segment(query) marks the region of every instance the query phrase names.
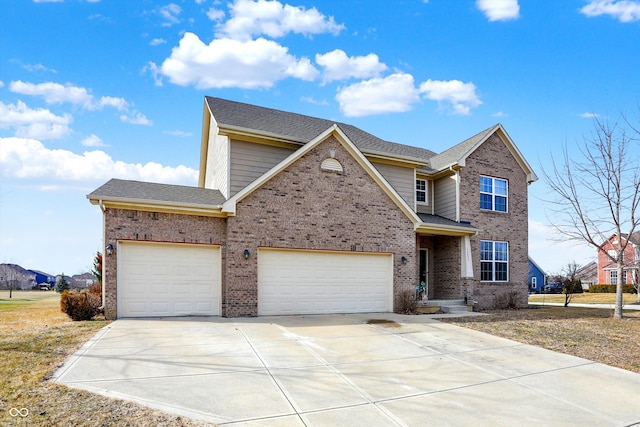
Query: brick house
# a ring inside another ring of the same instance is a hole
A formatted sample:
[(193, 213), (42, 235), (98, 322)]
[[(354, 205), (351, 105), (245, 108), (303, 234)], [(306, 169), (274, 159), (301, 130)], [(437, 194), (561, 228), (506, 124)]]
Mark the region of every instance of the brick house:
[(418, 284), (425, 281), (429, 300), (474, 300), (478, 309), (493, 308), (500, 299), (510, 298), (522, 306), (527, 305), (528, 249), (527, 185), (538, 179), (500, 123), (439, 154), (427, 149), (385, 141), (348, 124), (216, 98), (205, 97), (198, 188), (112, 179), (86, 197), (104, 212), (104, 244), (110, 248), (105, 257), (103, 279), (106, 317), (205, 315), (239, 316), (402, 311), (404, 296), (413, 295)]
[(635, 283), (640, 257), (640, 232), (636, 232), (629, 236), (624, 234), (620, 240), (615, 233), (599, 247), (597, 261), (597, 275), (599, 284), (618, 284), (618, 277), (617, 264), (611, 260), (606, 254), (611, 252), (614, 257), (616, 249), (628, 239), (628, 243), (624, 251), (623, 257), (624, 263), (622, 275), (622, 283)]

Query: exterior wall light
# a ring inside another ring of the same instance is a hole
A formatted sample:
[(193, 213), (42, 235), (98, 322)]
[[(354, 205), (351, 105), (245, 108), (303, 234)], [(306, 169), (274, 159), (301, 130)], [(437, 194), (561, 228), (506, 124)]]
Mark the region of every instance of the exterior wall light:
[(401, 260), (402, 264), (406, 264), (408, 261), (408, 259), (404, 256), (402, 256)]
[(246, 261), (247, 260), (248, 260), (250, 256), (250, 251), (247, 249), (245, 249), (243, 253), (243, 255)]
[(106, 251), (107, 255), (112, 255), (114, 250), (114, 246), (112, 244), (108, 244), (106, 247)]

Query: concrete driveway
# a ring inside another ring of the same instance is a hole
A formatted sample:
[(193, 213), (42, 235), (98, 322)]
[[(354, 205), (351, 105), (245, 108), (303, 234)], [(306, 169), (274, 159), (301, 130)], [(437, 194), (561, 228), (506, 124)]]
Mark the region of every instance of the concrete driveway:
[(406, 316), (391, 314), (376, 314), (236, 319), (217, 318), (125, 319), (114, 322), (99, 332), (56, 372), (54, 381), (111, 397), (123, 398), (166, 411), (217, 424), (233, 426), (457, 426), (514, 426), (627, 426), (640, 422), (640, 375), (596, 363), (439, 322), (428, 316)]

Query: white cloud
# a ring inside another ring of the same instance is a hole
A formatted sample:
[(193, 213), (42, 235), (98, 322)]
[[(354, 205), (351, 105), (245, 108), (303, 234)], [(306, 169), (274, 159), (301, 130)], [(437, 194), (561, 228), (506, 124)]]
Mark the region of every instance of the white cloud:
[(166, 40), (161, 38), (155, 38), (151, 40), (149, 44), (152, 46), (156, 46), (167, 43), (166, 42)]
[(476, 5), (485, 15), (490, 21), (502, 21), (511, 20), (519, 18), (519, 7), (518, 0), (477, 0)]
[(343, 80), (351, 78), (368, 78), (378, 76), (381, 72), (386, 70), (387, 66), (379, 61), (379, 57), (375, 54), (371, 53), (365, 56), (358, 56), (348, 57), (344, 51), (339, 48), (325, 54), (317, 54), (315, 58), (316, 63), (324, 68), (323, 81), (328, 82), (336, 80)]
[(414, 85), (413, 75), (404, 73), (396, 73), (384, 78), (375, 78), (350, 85), (339, 89), (336, 98), (340, 105), (340, 109), (346, 116), (355, 117), (394, 112), (402, 112), (410, 110), (412, 105), (419, 101), (419, 94)]
[(503, 118), (508, 117), (508, 114), (503, 112), (504, 111), (499, 111), (497, 112), (492, 114), (492, 117), (499, 118)]
[(225, 15), (224, 11), (214, 8), (216, 7), (211, 7), (206, 13), (207, 17), (212, 21), (219, 21), (223, 19)]
[(180, 137), (191, 137), (193, 134), (190, 132), (183, 131), (179, 130), (175, 130), (171, 131), (166, 131), (163, 133), (170, 135)]
[(124, 115), (124, 114), (120, 116), (120, 120), (124, 122), (137, 125), (141, 125), (152, 126), (154, 123), (143, 114), (134, 110), (130, 115)]
[(409, 74), (399, 72), (383, 78), (375, 78), (340, 88), (336, 96), (342, 112), (347, 116), (362, 116), (395, 112), (409, 111), (415, 103), (419, 101), (421, 95), (428, 99), (451, 105), (453, 114), (466, 115), (470, 113), (471, 108), (477, 107), (482, 103), (475, 93), (476, 88), (473, 83), (464, 83), (458, 80), (444, 81), (427, 80), (416, 89), (413, 76)]
[(43, 65), (38, 63), (39, 64), (20, 64), (22, 68), (23, 68), (28, 71), (33, 72), (46, 72), (57, 73), (57, 70), (48, 68)]
[(82, 140), (81, 143), (83, 146), (92, 147), (106, 147), (107, 145), (103, 142), (101, 138), (100, 138), (94, 134), (91, 134), (90, 136)]
[(74, 86), (68, 83), (64, 85), (52, 82), (47, 82), (39, 84), (35, 84), (21, 81), (12, 81), (9, 86), (9, 90), (15, 93), (34, 96), (42, 96), (48, 104), (58, 104), (68, 102), (76, 105), (80, 105), (86, 108), (92, 108), (93, 102), (93, 97), (85, 88)]
[(4, 87), (4, 82), (2, 81), (0, 81), (0, 88)]
[(219, 27), (218, 34), (224, 37), (245, 40), (257, 35), (266, 35), (274, 38), (284, 36), (289, 33), (308, 35), (328, 33), (337, 34), (345, 28), (342, 24), (337, 24), (332, 16), (327, 18), (314, 7), (310, 9), (283, 4), (278, 1), (259, 0), (255, 1), (249, 0), (236, 0), (230, 7), (231, 18)]
[(581, 8), (580, 12), (586, 16), (593, 17), (604, 15), (608, 15), (619, 20), (621, 22), (631, 22), (640, 20), (640, 2), (636, 1), (624, 0), (619, 1), (615, 0), (594, 0)]
[(91, 110), (95, 110), (100, 109), (106, 106), (115, 108), (120, 111), (127, 110), (129, 106), (128, 102), (122, 98), (108, 96), (104, 96), (96, 101), (93, 95), (85, 88), (72, 85), (69, 82), (64, 85), (52, 82), (48, 82), (36, 84), (20, 81), (12, 81), (9, 86), (10, 91), (24, 95), (39, 96), (43, 97), (46, 103), (53, 104), (70, 103)]
[(119, 111), (124, 111), (128, 110), (129, 106), (128, 102), (122, 98), (107, 96), (103, 96), (95, 105), (100, 108), (107, 106), (117, 109)]
[(314, 105), (328, 106), (329, 102), (326, 100), (316, 100), (315, 98), (311, 97), (304, 96), (300, 98), (301, 101)]
[(132, 179), (146, 181), (192, 185), (197, 183), (198, 171), (182, 165), (175, 167), (165, 166), (152, 162), (144, 164), (137, 163), (133, 164), (115, 160), (101, 150), (87, 151), (80, 155), (67, 150), (59, 149), (48, 149), (39, 140), (12, 137), (10, 138), (0, 138), (0, 174), (5, 177), (22, 178), (46, 178), (48, 182), (53, 181), (99, 181), (113, 178)]
[(590, 112), (586, 112), (579, 115), (583, 118), (595, 118), (599, 117), (599, 115), (595, 113)]
[(440, 103), (444, 102), (451, 104), (454, 114), (462, 115), (466, 115), (470, 113), (470, 109), (481, 105), (482, 103), (476, 94), (476, 87), (472, 82), (467, 83), (457, 80), (444, 81), (432, 80), (430, 79), (420, 85), (420, 92), (424, 94), (427, 99), (438, 101)]
[[(277, 81), (289, 77), (312, 81), (318, 74), (318, 70), (314, 68), (308, 58), (297, 58), (288, 53), (288, 49), (275, 42), (259, 38), (255, 40), (243, 41), (228, 39), (216, 39), (206, 45), (195, 34), (187, 32), (172, 52), (159, 68), (160, 73), (169, 78), (172, 83), (183, 86), (193, 85), (199, 89), (222, 88), (269, 88)], [(151, 62), (148, 67), (152, 72), (159, 69)]]
[(16, 136), (29, 138), (48, 139), (58, 139), (63, 137), (70, 132), (69, 124), (72, 122), (72, 117), (67, 114), (60, 116), (56, 115), (47, 109), (31, 109), (23, 102), (18, 100), (16, 104), (5, 104), (0, 101), (0, 128), (7, 129), (15, 129)]
[(182, 11), (181, 7), (176, 4), (172, 3), (161, 7), (158, 9), (158, 13), (165, 19), (165, 22), (161, 25), (166, 26), (170, 26), (176, 24), (180, 22), (179, 16)]

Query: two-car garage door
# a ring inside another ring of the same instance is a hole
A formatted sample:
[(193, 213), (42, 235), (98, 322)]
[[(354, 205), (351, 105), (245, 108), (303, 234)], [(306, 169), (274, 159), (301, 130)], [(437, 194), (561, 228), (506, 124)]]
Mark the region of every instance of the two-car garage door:
[(392, 312), (393, 267), (391, 254), (381, 254), (342, 252), (305, 251), (262, 249), (258, 250), (258, 315), (314, 314), (373, 312)]
[[(257, 254), (258, 272), (258, 315), (273, 315), (384, 312), (393, 311), (393, 266), (391, 254), (260, 249)], [(218, 246), (130, 242), (118, 242), (118, 317), (152, 317), (202, 315), (219, 315), (221, 303), (221, 252)]]
[(202, 315), (220, 315), (221, 278), (221, 256), (219, 247), (199, 245), (129, 242), (118, 242), (118, 317), (148, 317)]

